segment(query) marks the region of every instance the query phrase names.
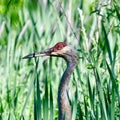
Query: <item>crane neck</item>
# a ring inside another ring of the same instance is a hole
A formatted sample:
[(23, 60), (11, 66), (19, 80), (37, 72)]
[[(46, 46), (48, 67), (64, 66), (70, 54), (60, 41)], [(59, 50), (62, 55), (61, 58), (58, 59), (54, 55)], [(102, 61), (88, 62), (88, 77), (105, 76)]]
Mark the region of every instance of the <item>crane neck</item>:
[(64, 116), (66, 120), (71, 120), (71, 107), (69, 101), (67, 91), (68, 93), (68, 88), (70, 80), (71, 75), (73, 72), (77, 64), (78, 60), (77, 58), (73, 57), (72, 59), (68, 60), (66, 60), (67, 66), (67, 67), (64, 73), (63, 74), (62, 78), (61, 79), (58, 91), (58, 100), (59, 114), (59, 120), (63, 120), (64, 118)]

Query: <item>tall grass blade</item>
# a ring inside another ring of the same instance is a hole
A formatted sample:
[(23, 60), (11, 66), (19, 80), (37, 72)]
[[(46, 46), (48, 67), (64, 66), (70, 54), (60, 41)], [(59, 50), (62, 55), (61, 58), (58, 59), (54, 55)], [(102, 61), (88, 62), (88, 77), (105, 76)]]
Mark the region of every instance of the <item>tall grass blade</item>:
[(114, 88), (118, 98), (118, 102), (120, 106), (120, 100), (119, 87), (117, 83), (117, 79), (115, 77), (114, 72), (113, 74), (107, 62), (106, 60), (106, 62), (107, 68), (110, 76), (111, 82), (112, 80), (112, 84), (113, 90)]
[(41, 120), (41, 101), (40, 94), (40, 90), (39, 85), (40, 87), (39, 80), (37, 71), (38, 67), (38, 61), (39, 63), (38, 59), (36, 60), (35, 58), (36, 68), (35, 72), (36, 76), (34, 82), (34, 119), (37, 120)]
[(48, 107), (48, 85), (47, 76), (45, 79), (45, 94), (43, 100), (43, 112), (44, 120), (48, 120), (48, 115), (49, 117), (48, 112), (49, 108)]
[(84, 117), (82, 109), (80, 105), (80, 103), (78, 103), (78, 118), (79, 120), (83, 120), (83, 115)]
[(89, 75), (87, 79), (88, 84), (88, 88), (90, 101), (91, 109), (91, 118), (94, 119), (95, 119), (95, 108), (94, 110), (95, 102), (95, 88), (94, 87), (92, 88), (90, 84), (90, 82)]
[(102, 22), (102, 27), (105, 40), (105, 46), (107, 47), (107, 51), (109, 56), (109, 59), (112, 66), (112, 55), (110, 46), (108, 36), (106, 32), (104, 24)]
[(50, 120), (53, 120), (54, 111), (53, 110), (53, 94), (52, 89), (52, 85), (50, 83)]
[(94, 112), (94, 95), (92, 91), (92, 89), (90, 83), (89, 76), (87, 80), (88, 84), (88, 87), (90, 100), (91, 107)]
[(88, 120), (89, 120), (89, 116), (88, 112), (87, 103), (85, 97), (84, 98), (84, 108), (85, 112), (84, 110), (85, 114), (85, 119)]
[(11, 120), (11, 114), (9, 112), (8, 116), (8, 120)]
[(119, 21), (120, 21), (120, 14), (119, 9), (120, 7), (116, 4), (118, 3), (114, 3), (115, 10)]
[(101, 84), (99, 75), (97, 70), (94, 70), (95, 80), (96, 78), (96, 84), (98, 95), (98, 97), (100, 101), (100, 104), (101, 108), (100, 106), (101, 110), (101, 115), (102, 119), (108, 120), (107, 114), (106, 105), (104, 94)]
[(30, 95), (32, 91), (34, 84), (34, 80), (31, 76), (31, 80), (30, 84), (26, 98), (26, 99), (21, 112), (20, 119), (21, 119), (23, 115), (25, 110), (30, 97)]
[(77, 106), (78, 94), (77, 86), (76, 86), (75, 99), (73, 103), (72, 102), (73, 106), (72, 115), (72, 120), (75, 120), (77, 111)]
[(99, 108), (98, 104), (96, 104), (96, 108), (95, 117), (96, 120), (99, 120), (99, 113), (98, 106)]

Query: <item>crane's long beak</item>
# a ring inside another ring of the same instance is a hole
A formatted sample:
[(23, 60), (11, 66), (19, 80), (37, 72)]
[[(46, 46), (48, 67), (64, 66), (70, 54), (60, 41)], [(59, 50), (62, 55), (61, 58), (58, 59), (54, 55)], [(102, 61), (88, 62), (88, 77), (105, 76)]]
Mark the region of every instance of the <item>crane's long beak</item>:
[(53, 51), (53, 48), (49, 48), (51, 49), (48, 49), (44, 51), (30, 54), (23, 57), (22, 59), (26, 59), (31, 58), (43, 56), (50, 56)]

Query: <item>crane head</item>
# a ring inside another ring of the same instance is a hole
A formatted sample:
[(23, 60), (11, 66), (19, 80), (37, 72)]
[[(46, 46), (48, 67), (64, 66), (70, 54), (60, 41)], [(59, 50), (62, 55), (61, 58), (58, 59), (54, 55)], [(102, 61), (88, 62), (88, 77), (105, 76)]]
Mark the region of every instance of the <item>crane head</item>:
[(54, 46), (44, 51), (31, 54), (28, 55), (23, 57), (23, 59), (31, 58), (35, 57), (44, 56), (53, 56), (62, 57), (66, 59), (71, 56), (72, 57), (74, 55), (78, 56), (77, 55), (77, 54), (75, 50), (70, 46), (68, 45), (64, 42), (60, 42), (58, 43)]

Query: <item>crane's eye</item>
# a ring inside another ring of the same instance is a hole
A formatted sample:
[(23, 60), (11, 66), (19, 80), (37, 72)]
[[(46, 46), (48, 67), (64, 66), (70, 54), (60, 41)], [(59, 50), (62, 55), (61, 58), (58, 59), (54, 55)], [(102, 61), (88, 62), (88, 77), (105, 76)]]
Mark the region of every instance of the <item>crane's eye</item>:
[(61, 42), (57, 43), (53, 48), (54, 48), (54, 51), (59, 50), (60, 50), (64, 47), (68, 45), (67, 44), (63, 42)]

